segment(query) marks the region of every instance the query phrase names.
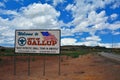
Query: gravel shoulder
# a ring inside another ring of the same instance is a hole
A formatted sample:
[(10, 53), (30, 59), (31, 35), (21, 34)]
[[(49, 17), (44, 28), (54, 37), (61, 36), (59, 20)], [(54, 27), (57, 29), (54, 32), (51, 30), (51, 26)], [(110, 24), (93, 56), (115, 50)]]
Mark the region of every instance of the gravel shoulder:
[[(59, 77), (58, 72), (59, 67), (58, 62), (59, 62), (58, 57), (54, 56), (47, 56), (46, 59), (46, 65), (45, 76), (43, 76), (43, 61), (44, 57), (40, 56), (34, 56), (35, 60), (31, 60), (30, 66), (31, 70), (31, 73), (29, 77), (27, 73), (28, 69), (28, 63), (25, 59), (28, 57), (26, 56), (18, 56), (17, 59), (18, 60), (16, 64), (16, 76), (13, 75), (13, 69), (14, 71), (13, 64), (13, 58), (11, 57), (2, 57), (3, 61), (4, 62), (0, 64), (0, 80), (120, 80), (120, 75), (119, 77), (120, 71), (120, 64), (110, 60), (106, 58), (101, 56), (98, 54), (94, 54), (90, 53), (90, 54), (83, 55), (78, 58), (70, 58), (72, 57), (67, 58), (66, 56), (62, 56), (61, 59), (61, 74)], [(31, 59), (33, 58), (31, 55)]]

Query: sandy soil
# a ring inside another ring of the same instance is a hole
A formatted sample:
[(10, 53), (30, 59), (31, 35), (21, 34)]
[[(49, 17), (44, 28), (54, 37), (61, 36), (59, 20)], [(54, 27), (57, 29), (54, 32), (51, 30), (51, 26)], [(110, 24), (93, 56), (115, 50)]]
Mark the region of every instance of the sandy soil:
[(58, 74), (59, 70), (59, 66), (58, 64), (59, 60), (58, 57), (53, 56), (49, 57), (46, 57), (46, 63), (45, 76), (43, 76), (43, 65), (44, 57), (38, 56), (31, 56), (30, 69), (30, 76), (28, 76), (28, 67), (27, 56), (21, 56), (23, 57), (18, 56), (17, 58), (16, 67), (16, 75), (14, 75), (14, 68), (13, 57), (2, 57), (2, 62), (0, 62), (0, 80), (120, 80), (120, 63), (109, 60), (96, 54), (88, 54), (86, 55), (81, 56), (78, 58), (67, 58), (66, 56), (62, 56), (61, 59), (61, 73), (60, 77)]

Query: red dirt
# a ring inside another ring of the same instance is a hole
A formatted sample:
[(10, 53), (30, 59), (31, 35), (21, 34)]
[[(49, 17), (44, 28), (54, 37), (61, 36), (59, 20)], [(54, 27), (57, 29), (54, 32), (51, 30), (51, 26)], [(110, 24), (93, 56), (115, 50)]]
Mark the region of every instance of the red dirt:
[(46, 57), (46, 65), (45, 76), (43, 76), (43, 65), (44, 57), (40, 56), (34, 56), (34, 59), (32, 55), (31, 57), (30, 68), (30, 76), (28, 76), (28, 67), (27, 56), (19, 56), (17, 57), (16, 68), (16, 75), (14, 75), (14, 68), (13, 57), (2, 57), (1, 56), (2, 60), (0, 63), (0, 80), (120, 80), (120, 63), (115, 62), (107, 59), (96, 54), (89, 54), (81, 56), (78, 58), (70, 58), (70, 56), (67, 60), (66, 56), (62, 56), (61, 59), (61, 73), (60, 77), (58, 74), (59, 66), (58, 64), (59, 60), (58, 58), (60, 57), (52, 56)]

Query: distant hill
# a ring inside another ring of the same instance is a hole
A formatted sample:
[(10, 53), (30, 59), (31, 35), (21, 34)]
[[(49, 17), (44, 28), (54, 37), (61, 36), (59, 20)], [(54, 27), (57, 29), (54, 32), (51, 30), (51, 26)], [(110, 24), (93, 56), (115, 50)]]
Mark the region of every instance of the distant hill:
[(0, 49), (4, 47), (0, 46)]
[(64, 50), (73, 50), (86, 49), (106, 49), (108, 48), (97, 46), (93, 46), (95, 47), (91, 46), (79, 45), (64, 45), (66, 46), (62, 46), (61, 49)]

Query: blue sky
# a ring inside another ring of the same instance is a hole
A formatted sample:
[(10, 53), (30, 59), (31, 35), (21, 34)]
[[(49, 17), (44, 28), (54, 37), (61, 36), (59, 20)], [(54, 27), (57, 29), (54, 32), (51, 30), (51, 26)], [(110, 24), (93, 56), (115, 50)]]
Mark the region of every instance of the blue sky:
[(16, 29), (60, 29), (61, 31), (61, 45), (78, 45), (95, 46), (100, 45), (98, 46), (113, 47), (120, 47), (120, 0), (3, 0), (1, 1), (0, 2), (0, 46), (6, 46), (11, 47), (9, 46), (14, 46), (14, 38), (15, 34), (14, 34)]

